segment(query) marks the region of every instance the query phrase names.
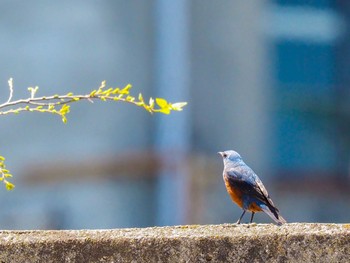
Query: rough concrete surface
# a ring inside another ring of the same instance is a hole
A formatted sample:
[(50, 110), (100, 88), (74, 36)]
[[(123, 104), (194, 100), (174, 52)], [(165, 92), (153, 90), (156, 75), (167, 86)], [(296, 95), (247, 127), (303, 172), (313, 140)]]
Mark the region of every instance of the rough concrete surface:
[(165, 227), (101, 230), (29, 231), (0, 231), (0, 262), (329, 262), (350, 262), (350, 224), (311, 224), (296, 223), (284, 225), (280, 227), (270, 224), (249, 224), (198, 225)]

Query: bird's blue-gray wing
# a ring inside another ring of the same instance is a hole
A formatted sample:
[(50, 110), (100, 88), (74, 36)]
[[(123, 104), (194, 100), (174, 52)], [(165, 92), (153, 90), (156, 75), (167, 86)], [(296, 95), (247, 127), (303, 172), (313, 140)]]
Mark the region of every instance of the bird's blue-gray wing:
[(250, 169), (233, 169), (227, 171), (228, 179), (231, 184), (239, 187), (243, 194), (247, 194), (251, 197), (261, 201), (267, 205), (274, 210), (279, 211), (274, 204), (269, 195), (266, 189), (257, 175)]

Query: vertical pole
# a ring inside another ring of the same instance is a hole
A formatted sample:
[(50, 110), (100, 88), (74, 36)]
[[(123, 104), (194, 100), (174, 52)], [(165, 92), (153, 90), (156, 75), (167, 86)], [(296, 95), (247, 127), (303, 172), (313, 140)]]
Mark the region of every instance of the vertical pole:
[[(174, 101), (187, 101), (189, 96), (189, 74), (190, 69), (189, 56), (189, 7), (189, 1), (185, 0), (167, 1), (169, 0), (155, 0), (155, 28), (156, 26), (155, 43), (155, 78), (158, 97), (164, 97)], [(186, 222), (187, 207), (188, 201), (188, 175), (186, 165), (186, 156), (189, 146), (189, 134), (190, 128), (188, 124), (189, 114), (188, 105), (181, 113), (175, 112), (168, 116), (157, 116), (155, 144), (156, 150), (161, 156), (163, 163), (163, 167), (159, 176), (157, 192), (157, 225), (167, 225), (182, 224)]]

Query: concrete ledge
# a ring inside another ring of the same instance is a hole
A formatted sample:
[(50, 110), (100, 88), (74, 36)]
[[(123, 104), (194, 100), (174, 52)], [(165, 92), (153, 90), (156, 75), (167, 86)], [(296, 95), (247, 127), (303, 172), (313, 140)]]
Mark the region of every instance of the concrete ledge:
[(51, 231), (0, 231), (0, 262), (350, 262), (350, 224), (288, 224), (280, 227), (270, 224), (256, 224), (244, 225), (225, 224), (223, 225), (199, 225), (134, 229)]

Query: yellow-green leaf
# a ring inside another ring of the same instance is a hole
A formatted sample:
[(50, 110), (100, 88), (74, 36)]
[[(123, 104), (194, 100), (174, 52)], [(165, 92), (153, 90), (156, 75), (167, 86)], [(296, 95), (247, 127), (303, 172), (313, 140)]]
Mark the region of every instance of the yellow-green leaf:
[(129, 91), (132, 87), (131, 83), (130, 85), (129, 83), (126, 87), (119, 91), (120, 94), (129, 94)]
[(65, 125), (67, 123), (67, 119), (66, 116), (62, 115), (62, 121)]
[(169, 106), (167, 101), (165, 99), (161, 98), (156, 98), (156, 102), (159, 107), (162, 108), (167, 108)]
[(170, 114), (170, 110), (171, 112), (170, 108), (163, 108), (156, 111), (157, 112), (158, 112), (166, 114)]
[(60, 110), (60, 112), (63, 116), (64, 115), (70, 112), (70, 106), (66, 104), (63, 104)]
[(7, 181), (5, 181), (6, 189), (9, 190), (9, 191), (14, 189), (15, 185)]
[(129, 95), (126, 97), (126, 101), (128, 101), (132, 102), (136, 99), (135, 98)]
[(90, 97), (94, 97), (97, 91), (98, 90), (93, 90), (89, 95)]
[(112, 92), (113, 92), (113, 88), (110, 88), (105, 91), (104, 92), (104, 93), (109, 94)]

